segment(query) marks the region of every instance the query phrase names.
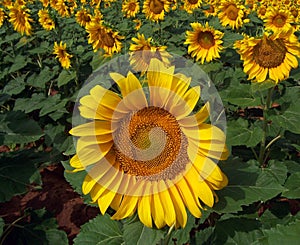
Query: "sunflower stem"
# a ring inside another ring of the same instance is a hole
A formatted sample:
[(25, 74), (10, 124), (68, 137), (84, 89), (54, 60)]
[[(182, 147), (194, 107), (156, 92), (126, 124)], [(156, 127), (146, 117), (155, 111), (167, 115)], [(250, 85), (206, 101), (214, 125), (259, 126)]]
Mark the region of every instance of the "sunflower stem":
[(168, 245), (171, 238), (172, 232), (175, 226), (175, 224), (173, 224), (169, 229), (167, 234), (165, 238), (164, 239), (162, 244), (164, 245)]
[(260, 166), (263, 167), (265, 166), (265, 162), (267, 159), (265, 158), (265, 154), (267, 149), (266, 144), (267, 130), (268, 122), (267, 117), (267, 113), (269, 109), (271, 106), (273, 90), (274, 90), (274, 87), (268, 89), (268, 93), (267, 96), (266, 101), (263, 108), (263, 124), (262, 128), (263, 132), (260, 148), (258, 159)]

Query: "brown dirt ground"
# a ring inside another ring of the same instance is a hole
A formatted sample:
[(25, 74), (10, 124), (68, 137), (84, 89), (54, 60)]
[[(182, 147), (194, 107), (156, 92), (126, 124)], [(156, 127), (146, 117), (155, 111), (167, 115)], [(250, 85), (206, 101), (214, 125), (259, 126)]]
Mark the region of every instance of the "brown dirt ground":
[(64, 169), (61, 164), (49, 166), (41, 170), (42, 184), (42, 189), (37, 189), (32, 186), (29, 187), (29, 192), (24, 195), (15, 196), (9, 201), (5, 203), (0, 203), (0, 216), (4, 219), (7, 224), (13, 222), (24, 214), (24, 210), (28, 208), (37, 209), (45, 208), (50, 212), (51, 212), (56, 219), (60, 229), (64, 230), (67, 234), (70, 244), (72, 244), (72, 240), (78, 233), (80, 229), (80, 226), (96, 216), (99, 212), (98, 208), (89, 206), (83, 203), (83, 199), (76, 193), (73, 190), (69, 183), (65, 180), (63, 175)]

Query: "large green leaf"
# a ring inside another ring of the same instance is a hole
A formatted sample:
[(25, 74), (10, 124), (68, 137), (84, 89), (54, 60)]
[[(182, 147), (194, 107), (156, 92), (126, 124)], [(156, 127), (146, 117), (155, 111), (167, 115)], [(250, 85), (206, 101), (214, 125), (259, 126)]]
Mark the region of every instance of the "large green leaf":
[(63, 70), (60, 74), (58, 78), (58, 87), (60, 87), (68, 83), (74, 79), (76, 78), (76, 73), (75, 71), (71, 71)]
[(258, 240), (255, 244), (260, 244), (264, 245), (273, 244), (285, 244), (294, 245), (299, 244), (300, 225), (300, 221), (299, 219), (294, 222), (293, 222), (288, 225), (283, 225), (279, 224), (275, 227), (270, 229), (263, 229), (262, 231), (264, 235), (264, 238)]
[(229, 160), (225, 163), (222, 163), (220, 166), (227, 176), (229, 180), (229, 184), (223, 189), (217, 192), (217, 194), (219, 197), (219, 202), (212, 208), (219, 212), (227, 213), (241, 211), (242, 209), (242, 205), (248, 205), (254, 202), (259, 201), (266, 201), (274, 197), (286, 189), (279, 183), (283, 180), (280, 177), (280, 182), (276, 174), (276, 170), (272, 175), (272, 170), (271, 168), (266, 171), (265, 169), (261, 169), (254, 161), (247, 163), (245, 163), (239, 160)]
[(103, 215), (99, 215), (95, 218), (91, 220), (87, 223), (81, 226), (81, 230), (74, 240), (74, 245), (96, 245), (94, 244), (101, 245), (119, 245), (123, 243), (122, 227), (120, 222), (112, 220), (108, 214)]
[(255, 146), (261, 141), (262, 137), (263, 130), (259, 127), (256, 126), (252, 124), (248, 125), (248, 121), (241, 118), (237, 119), (239, 120), (233, 121), (232, 120), (227, 122), (227, 141), (229, 145), (234, 146), (241, 145), (245, 145), (248, 147), (253, 147)]
[(38, 123), (31, 119), (29, 119), (25, 113), (20, 111), (11, 111), (5, 114), (0, 114), (0, 145), (3, 144), (9, 145), (10, 144), (15, 144), (19, 143), (22, 144), (26, 143), (33, 142), (39, 139), (44, 135)]
[(260, 230), (261, 225), (260, 222), (254, 219), (241, 218), (237, 217), (238, 218), (231, 218), (223, 220), (217, 222), (216, 226), (213, 228), (207, 228), (202, 231), (196, 233), (195, 240), (192, 244), (198, 245), (205, 244), (233, 244), (237, 245), (242, 244), (251, 244), (258, 239), (263, 237), (263, 233)]
[(284, 186), (289, 190), (285, 191), (284, 191), (282, 195), (288, 198), (295, 199), (299, 199), (300, 197), (300, 172), (296, 172), (298, 173), (294, 173), (290, 175)]
[(136, 221), (136, 222), (125, 224), (123, 230), (124, 228), (124, 238), (125, 244), (132, 245), (130, 244), (143, 245), (155, 245), (164, 237), (164, 233), (166, 233), (162, 230), (152, 229), (147, 227), (140, 222), (141, 221)]
[(36, 176), (39, 172), (36, 166), (49, 160), (44, 153), (37, 153), (31, 150), (24, 150), (24, 151), (9, 153), (2, 154), (0, 161), (0, 186), (6, 187), (0, 189), (0, 202), (8, 201), (12, 197), (15, 195), (25, 193), (27, 190), (28, 183), (29, 185), (33, 179), (36, 180)]

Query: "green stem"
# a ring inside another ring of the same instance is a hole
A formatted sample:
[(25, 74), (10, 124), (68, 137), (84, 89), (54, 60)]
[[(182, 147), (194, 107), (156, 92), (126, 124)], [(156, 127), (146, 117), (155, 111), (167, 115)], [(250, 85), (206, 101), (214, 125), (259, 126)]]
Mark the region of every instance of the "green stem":
[(262, 125), (263, 132), (260, 148), (258, 159), (260, 166), (262, 166), (262, 168), (265, 164), (265, 153), (267, 148), (266, 146), (267, 128), (268, 125), (267, 114), (268, 111), (271, 106), (273, 90), (274, 90), (274, 87), (273, 87), (268, 90), (268, 92), (266, 102), (263, 109), (263, 127)]
[(175, 224), (173, 224), (169, 229), (167, 234), (163, 241), (163, 245), (168, 245), (171, 238), (172, 232), (175, 226)]

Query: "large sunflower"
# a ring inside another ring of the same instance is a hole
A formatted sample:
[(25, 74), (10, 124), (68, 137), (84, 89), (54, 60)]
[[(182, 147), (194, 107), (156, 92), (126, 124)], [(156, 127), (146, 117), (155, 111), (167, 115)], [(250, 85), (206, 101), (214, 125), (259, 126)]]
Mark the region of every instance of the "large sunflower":
[(58, 59), (61, 64), (62, 67), (66, 69), (69, 69), (71, 65), (70, 57), (71, 59), (72, 55), (69, 54), (66, 49), (66, 43), (63, 44), (62, 41), (58, 44), (57, 42), (54, 43), (53, 54), (55, 54), (57, 59)]
[(220, 21), (223, 26), (228, 26), (228, 25), (233, 29), (237, 29), (241, 27), (244, 23), (249, 22), (249, 19), (246, 19), (247, 13), (245, 6), (238, 1), (236, 0), (222, 0), (219, 7), (219, 12), (218, 17)]
[(15, 5), (9, 8), (9, 15), (10, 19), (8, 20), (13, 24), (14, 30), (15, 30), (23, 35), (24, 35), (24, 32), (27, 35), (31, 35), (32, 29), (32, 27), (30, 23), (34, 21), (30, 18), (29, 10), (24, 7), (22, 7), (18, 5)]
[(184, 10), (185, 10), (189, 13), (193, 13), (193, 10), (199, 8), (202, 2), (202, 0), (184, 0)]
[(135, 17), (138, 12), (140, 11), (140, 7), (139, 2), (138, 0), (127, 0), (122, 3), (122, 11), (124, 14), (124, 15), (126, 18)]
[(158, 22), (159, 20), (163, 20), (164, 18), (165, 12), (169, 12), (170, 2), (166, 0), (145, 0), (143, 6), (143, 13), (145, 13), (147, 19)]
[(42, 9), (40, 10), (39, 10), (38, 14), (39, 18), (39, 22), (42, 26), (44, 29), (49, 31), (55, 28), (55, 23), (51, 18), (47, 10), (46, 9)]
[(120, 40), (124, 38), (117, 33), (119, 32), (115, 32), (109, 28), (105, 27), (101, 22), (90, 21), (92, 22), (87, 23), (86, 28), (87, 33), (88, 32), (89, 36), (88, 43), (92, 44), (93, 48), (95, 52), (100, 48), (101, 48), (105, 51), (105, 55), (111, 56), (115, 53), (119, 53), (121, 51), (122, 45), (122, 44)]
[(70, 133), (78, 138), (76, 149), (77, 153), (70, 162), (77, 172), (86, 169), (87, 173), (82, 186), (83, 194), (90, 193), (92, 200), (98, 203), (101, 213), (105, 213), (109, 206), (116, 211), (112, 219), (123, 219), (137, 212), (140, 219), (146, 226), (153, 227), (153, 222), (158, 229), (166, 225), (178, 227), (186, 225), (187, 217), (186, 207), (196, 217), (200, 217), (203, 203), (211, 208), (214, 203), (215, 190), (220, 189), (227, 185), (227, 179), (213, 160), (225, 159), (228, 153), (224, 145), (225, 137), (224, 133), (218, 128), (204, 122), (209, 116), (209, 105), (204, 106), (195, 114), (191, 114), (200, 97), (200, 86), (189, 88), (191, 79), (181, 74), (174, 74), (174, 67), (167, 68), (158, 59), (152, 59), (147, 74), (147, 89), (149, 96), (144, 93), (144, 89), (136, 76), (129, 72), (126, 77), (117, 73), (110, 74), (120, 89), (122, 98), (116, 93), (97, 85), (90, 90), (90, 94), (80, 98), (80, 112), (82, 117), (92, 120), (73, 128)]
[(152, 58), (156, 58), (160, 60), (166, 65), (170, 65), (170, 62), (168, 58), (171, 56), (166, 52), (166, 46), (155, 46), (151, 44), (152, 40), (151, 38), (146, 39), (144, 35), (145, 34), (139, 34), (138, 32), (137, 37), (138, 38), (134, 37), (132, 39), (133, 43), (130, 44), (130, 46), (129, 50), (133, 52), (130, 53), (130, 61), (131, 65), (135, 71), (141, 71), (143, 75), (145, 70), (146, 71), (147, 70), (149, 65)]
[(203, 26), (199, 23), (191, 23), (191, 27), (193, 28), (193, 31), (187, 31), (187, 38), (184, 44), (188, 44), (188, 52), (192, 57), (196, 57), (196, 61), (201, 60), (202, 65), (205, 61), (209, 62), (214, 59), (220, 57), (219, 52), (223, 49), (222, 42), (223, 44), (222, 38), (224, 34), (218, 30), (214, 30), (214, 28), (209, 26), (207, 22), (205, 26)]
[(293, 17), (290, 12), (291, 11), (287, 10), (276, 8), (268, 8), (264, 21), (265, 23), (265, 29), (267, 30), (271, 30), (275, 32), (279, 32), (277, 31), (284, 32), (288, 32), (292, 27), (291, 23), (293, 22)]
[(298, 62), (296, 56), (300, 57), (300, 44), (296, 36), (290, 33), (282, 33), (269, 35), (266, 32), (262, 38), (256, 38), (245, 35), (244, 39), (236, 41), (234, 45), (244, 62), (244, 72), (249, 75), (249, 80), (253, 80), (259, 82), (263, 82), (268, 77), (277, 83), (287, 78), (291, 69), (298, 67)]

